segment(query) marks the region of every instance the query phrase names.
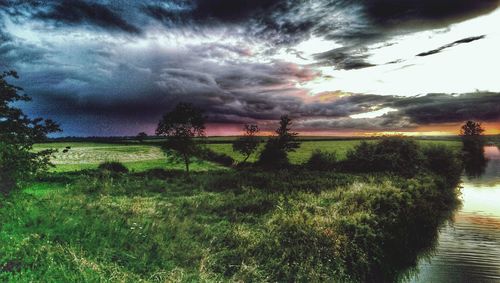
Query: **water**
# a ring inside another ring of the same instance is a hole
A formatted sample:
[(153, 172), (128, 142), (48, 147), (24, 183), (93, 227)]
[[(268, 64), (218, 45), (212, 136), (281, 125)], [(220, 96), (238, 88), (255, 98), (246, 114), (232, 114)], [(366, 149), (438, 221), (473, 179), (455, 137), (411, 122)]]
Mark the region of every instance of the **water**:
[(485, 154), (489, 161), (482, 176), (474, 179), (463, 178), (461, 196), (463, 205), (455, 214), (452, 221), (450, 221), (440, 230), (436, 248), (429, 257), (420, 260), (418, 266), (418, 272), (408, 281), (413, 282), (431, 282), (435, 283), (446, 282), (500, 282), (500, 150), (494, 146), (487, 146), (485, 150)]

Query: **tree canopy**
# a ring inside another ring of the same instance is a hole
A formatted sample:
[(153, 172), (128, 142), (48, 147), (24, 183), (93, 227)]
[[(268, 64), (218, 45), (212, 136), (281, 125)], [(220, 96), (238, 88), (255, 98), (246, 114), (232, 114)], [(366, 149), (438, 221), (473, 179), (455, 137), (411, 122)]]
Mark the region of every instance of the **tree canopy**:
[(238, 152), (244, 156), (243, 163), (247, 161), (250, 156), (257, 150), (260, 142), (259, 138), (255, 135), (260, 131), (258, 125), (252, 124), (248, 124), (244, 125), (244, 132), (245, 130), (244, 136), (239, 138), (235, 140), (232, 146), (234, 151)]
[(162, 147), (170, 156), (178, 158), (184, 162), (187, 174), (189, 172), (189, 165), (191, 162), (191, 158), (197, 154), (200, 150), (199, 142), (195, 138), (205, 137), (205, 119), (201, 110), (188, 103), (179, 103), (173, 110), (165, 114), (160, 121), (156, 130), (156, 135), (166, 137), (166, 140)]
[(53, 150), (47, 150), (39, 152), (33, 152), (32, 150), (34, 143), (40, 142), (46, 139), (47, 135), (54, 132), (60, 131), (59, 127), (53, 120), (38, 118), (32, 119), (25, 115), (21, 109), (12, 105), (13, 103), (23, 101), (31, 101), (30, 97), (23, 93), (23, 89), (8, 82), (7, 78), (17, 79), (19, 75), (14, 71), (0, 73), (0, 192), (5, 194), (14, 188), (21, 182), (41, 171), (45, 170), (50, 165), (49, 158)]

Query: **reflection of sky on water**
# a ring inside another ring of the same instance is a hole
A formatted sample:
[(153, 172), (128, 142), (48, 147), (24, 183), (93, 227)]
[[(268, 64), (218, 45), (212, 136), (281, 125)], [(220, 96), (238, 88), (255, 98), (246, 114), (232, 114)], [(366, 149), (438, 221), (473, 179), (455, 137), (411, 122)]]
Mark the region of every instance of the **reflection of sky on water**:
[(461, 195), (463, 206), (455, 215), (453, 223), (444, 226), (440, 232), (437, 246), (433, 256), (429, 259), (420, 260), (418, 275), (409, 281), (414, 282), (432, 282), (436, 283), (445, 282), (500, 282), (500, 150), (494, 146), (487, 146), (485, 150), (485, 155), (489, 160), (484, 175), (478, 178), (469, 180), (465, 178), (462, 184)]

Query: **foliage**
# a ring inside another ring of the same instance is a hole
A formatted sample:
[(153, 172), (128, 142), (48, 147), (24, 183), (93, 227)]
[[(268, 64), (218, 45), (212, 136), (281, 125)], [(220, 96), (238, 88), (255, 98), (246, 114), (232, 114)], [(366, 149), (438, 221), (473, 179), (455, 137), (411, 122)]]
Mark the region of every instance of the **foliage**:
[(126, 173), (129, 171), (127, 167), (125, 167), (125, 165), (120, 162), (114, 161), (109, 161), (99, 164), (98, 169), (108, 171), (115, 173)]
[(44, 120), (40, 118), (31, 119), (23, 113), (21, 109), (12, 106), (13, 103), (31, 100), (26, 94), (20, 94), (22, 89), (7, 82), (7, 78), (18, 78), (17, 73), (13, 71), (0, 73), (0, 193), (6, 194), (16, 187), (18, 183), (26, 180), (40, 172), (46, 170), (50, 164), (49, 157), (53, 151), (49, 150), (34, 152), (32, 150), (34, 143), (43, 141), (49, 133), (55, 132), (60, 130), (57, 124), (50, 120)]
[(200, 148), (199, 141), (195, 137), (200, 138), (205, 137), (205, 131), (204, 118), (200, 109), (196, 108), (191, 104), (185, 103), (179, 103), (173, 110), (165, 114), (159, 123), (156, 131), (156, 135), (161, 136), (165, 136), (167, 139), (162, 148), (171, 156), (180, 158), (185, 164), (186, 172), (189, 173), (189, 165), (192, 161), (192, 158), (199, 152)]
[(248, 124), (243, 126), (245, 132), (244, 136), (237, 139), (233, 142), (232, 147), (234, 151), (238, 152), (244, 156), (242, 163), (245, 163), (248, 159), (257, 149), (260, 143), (260, 139), (255, 135), (260, 131), (258, 125)]
[(281, 168), (286, 167), (289, 163), (288, 157), (288, 153), (296, 151), (300, 147), (300, 143), (297, 139), (298, 133), (294, 132), (291, 132), (291, 127), (292, 123), (290, 118), (286, 115), (280, 117), (280, 125), (276, 131), (277, 136), (271, 137), (267, 140), (265, 146), (260, 155), (258, 163), (262, 166), (273, 168)]
[(483, 134), (484, 130), (482, 127), (481, 123), (469, 120), (462, 125), (460, 133), (461, 136), (479, 136)]
[(478, 177), (483, 174), (487, 164), (487, 160), (484, 154), (484, 147), (485, 143), (483, 135), (484, 130), (481, 124), (477, 122), (473, 121), (468, 121), (461, 127), (461, 131), (460, 133), (462, 140), (463, 147), (462, 147), (465, 172), (468, 177), (473, 178)]
[(424, 166), (433, 173), (434, 173), (445, 178), (446, 181), (451, 185), (458, 184), (459, 178), (463, 168), (462, 161), (456, 151), (454, 151), (449, 147), (442, 145), (438, 145), (429, 145), (422, 147), (422, 151), (424, 156)]
[(363, 141), (352, 150), (347, 153), (347, 159), (344, 164), (347, 170), (358, 172), (392, 172), (409, 177), (413, 176), (419, 171), (423, 161), (423, 156), (416, 142), (408, 138), (400, 137), (386, 137), (376, 142), (370, 143)]
[(307, 167), (311, 170), (329, 171), (334, 170), (338, 167), (336, 152), (330, 152), (322, 151), (318, 149), (314, 151), (309, 159), (306, 164)]

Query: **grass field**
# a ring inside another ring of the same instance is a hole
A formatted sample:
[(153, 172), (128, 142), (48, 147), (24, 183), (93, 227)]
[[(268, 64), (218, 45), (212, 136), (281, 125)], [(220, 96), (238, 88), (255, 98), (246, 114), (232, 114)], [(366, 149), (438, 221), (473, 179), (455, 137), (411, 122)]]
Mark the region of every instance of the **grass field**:
[[(80, 142), (54, 142), (52, 143), (37, 144), (34, 150), (40, 150), (52, 148), (59, 150), (54, 155), (52, 161), (56, 166), (52, 171), (62, 172), (96, 168), (99, 163), (106, 161), (118, 161), (124, 163), (130, 170), (141, 171), (155, 168), (172, 169), (183, 169), (185, 165), (178, 163), (174, 163), (167, 158), (162, 150), (157, 145), (132, 143), (128, 144), (112, 143)], [(347, 152), (362, 141), (360, 140), (320, 140), (318, 141), (308, 140), (302, 142), (300, 148), (295, 152), (289, 153), (289, 159), (292, 164), (300, 164), (306, 162), (314, 150), (319, 150), (331, 152), (336, 152), (339, 159), (345, 158)], [(232, 150), (232, 144), (229, 142), (235, 139), (233, 138), (214, 137), (209, 139), (212, 143), (205, 145), (210, 149), (216, 152), (227, 154), (233, 158), (238, 162), (242, 160), (243, 156)], [(214, 163), (202, 160), (197, 160), (192, 164), (191, 169), (195, 171), (203, 171), (217, 169), (221, 169), (222, 167)], [(419, 140), (418, 142), (423, 145), (434, 144), (441, 144), (450, 146), (455, 149), (459, 149), (461, 145), (460, 141), (446, 140)], [(258, 153), (251, 155), (248, 161), (252, 162), (256, 161), (258, 157)], [(71, 147), (65, 154), (63, 151), (67, 147)]]
[[(7, 197), (0, 195), (0, 282), (318, 282), (396, 282), (395, 278), (403, 276), (417, 260), (419, 253), (431, 247), (439, 227), (456, 204), (455, 188), (460, 172), (450, 172), (421, 161), (411, 176), (396, 175), (400, 171), (350, 171), (349, 167), (324, 170), (307, 166), (294, 166), (275, 171), (257, 167), (227, 168), (200, 160), (193, 167), (195, 172), (188, 176), (182, 171), (183, 165), (169, 163), (156, 143), (139, 143), (57, 142), (36, 145), (35, 151), (51, 148), (59, 150), (53, 160), (57, 167), (51, 172), (37, 177)], [(314, 150), (336, 151), (341, 159), (361, 140), (304, 140), (301, 148), (289, 157), (295, 164), (305, 162)], [(80, 170), (95, 168), (102, 161), (120, 161), (135, 172), (121, 173), (105, 170)], [(231, 144), (220, 139), (207, 145), (212, 150), (238, 157), (231, 149)], [(438, 156), (439, 164), (458, 165), (452, 155)], [(420, 144), (445, 144), (455, 148), (461, 147), (457, 141), (426, 141)], [(389, 144), (390, 158), (399, 159), (392, 154), (395, 144)], [(151, 168), (180, 169), (176, 170), (146, 170)]]
[[(172, 169), (184, 169), (184, 164), (171, 162), (168, 158), (158, 146), (137, 144), (119, 144), (103, 143), (81, 142), (55, 142), (35, 145), (34, 150), (55, 149), (59, 150), (53, 155), (52, 162), (56, 167), (51, 171), (63, 172), (97, 168), (100, 163), (107, 161), (118, 161), (124, 163), (130, 170), (141, 171), (155, 168)], [(221, 167), (213, 163), (202, 160), (195, 160), (191, 168), (194, 171), (203, 171), (217, 169), (221, 169)], [(62, 152), (66, 147), (70, 147), (67, 152)]]
[[(289, 159), (292, 164), (300, 164), (306, 162), (314, 151), (318, 150), (330, 152), (336, 152), (338, 159), (345, 159), (347, 152), (363, 140), (358, 140), (339, 140), (303, 141), (299, 149), (295, 152), (289, 153)], [(243, 156), (233, 151), (231, 143), (219, 143), (215, 144), (208, 144), (207, 146), (211, 149), (219, 153), (223, 153), (232, 157), (237, 161), (242, 161)], [(450, 146), (454, 149), (460, 149), (461, 145), (461, 141), (447, 140), (418, 140), (418, 143), (422, 145), (439, 144)], [(248, 161), (252, 162), (256, 161), (258, 157), (258, 153), (251, 156)], [(264, 147), (262, 145), (260, 149)]]

